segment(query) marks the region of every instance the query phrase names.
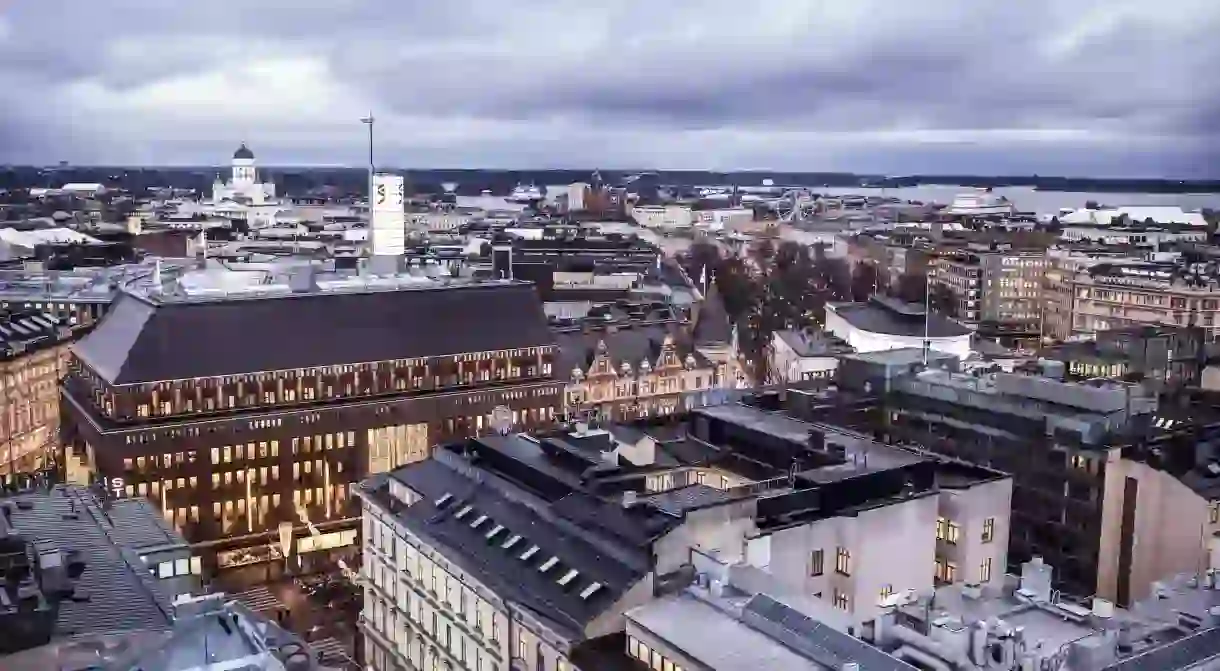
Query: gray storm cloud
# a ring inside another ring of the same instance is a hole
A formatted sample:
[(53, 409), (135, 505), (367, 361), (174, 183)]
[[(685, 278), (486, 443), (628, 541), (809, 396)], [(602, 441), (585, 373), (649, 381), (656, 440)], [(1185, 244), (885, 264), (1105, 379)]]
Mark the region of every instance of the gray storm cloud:
[(825, 0), (617, 2), (603, 8), (555, 0), (364, 1), (210, 0), (206, 2), (0, 0), (0, 163), (68, 161), (79, 163), (207, 164), (222, 162), (237, 140), (248, 140), (267, 163), (360, 164), (363, 150), (359, 117), (371, 109), (378, 116), (380, 162), (405, 166), (742, 168), (903, 173), (1017, 173), (1208, 177), (1220, 172), (1220, 80), (1212, 74), (1219, 51), (1220, 3), (1203, 0), (1068, 0), (990, 3), (955, 0), (830, 2)]

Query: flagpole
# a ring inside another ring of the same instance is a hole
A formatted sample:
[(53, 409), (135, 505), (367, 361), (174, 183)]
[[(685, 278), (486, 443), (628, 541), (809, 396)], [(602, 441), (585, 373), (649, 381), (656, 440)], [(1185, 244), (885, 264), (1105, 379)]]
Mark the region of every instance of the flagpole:
[(931, 309), (930, 298), (931, 278), (926, 272), (925, 277), (925, 311), (924, 328), (923, 351), (923, 366), (926, 368), (928, 364), (929, 351), (930, 345), (930, 317)]

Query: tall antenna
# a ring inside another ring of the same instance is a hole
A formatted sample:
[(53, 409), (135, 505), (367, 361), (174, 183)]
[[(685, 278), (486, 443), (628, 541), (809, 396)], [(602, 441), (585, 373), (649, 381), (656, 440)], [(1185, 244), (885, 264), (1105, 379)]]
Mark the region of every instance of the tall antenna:
[(368, 125), (368, 201), (370, 221), (370, 229), (372, 225), (372, 214), (374, 194), (374, 179), (375, 169), (373, 149), (374, 147), (374, 125), (375, 119), (371, 111), (367, 116), (362, 118), (361, 123)]

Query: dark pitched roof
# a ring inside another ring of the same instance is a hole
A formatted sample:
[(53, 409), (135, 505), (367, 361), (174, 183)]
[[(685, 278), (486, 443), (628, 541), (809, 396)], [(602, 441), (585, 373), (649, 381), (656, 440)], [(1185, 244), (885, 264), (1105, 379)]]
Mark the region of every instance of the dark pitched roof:
[(707, 366), (709, 362), (693, 348), (689, 339), (682, 334), (676, 323), (633, 325), (627, 328), (620, 326), (613, 330), (595, 330), (588, 332), (559, 332), (556, 337), (561, 353), (558, 363), (560, 374), (567, 375), (576, 367), (585, 372), (595, 359), (599, 342), (604, 342), (615, 372), (619, 372), (623, 363), (628, 363), (634, 372), (645, 359), (654, 368), (660, 356), (666, 335), (672, 336), (679, 363), (684, 363), (687, 354), (694, 355), (697, 365)]
[(124, 293), (94, 331), (77, 343), (77, 353), (96, 373), (114, 385), (327, 366), (550, 345), (555, 343), (539, 300), (531, 284), (496, 284), (363, 292), (322, 292), (227, 300), (159, 302)]
[[(505, 597), (576, 633), (581, 631), (650, 571), (649, 548), (629, 548), (620, 540), (603, 539), (555, 515), (521, 503), (498, 490), (506, 485), (490, 478), (478, 483), (438, 460), (434, 459), (407, 466), (389, 474), (423, 496), (422, 500), (395, 513), (400, 521), (435, 547), (442, 549), (444, 556)], [(579, 572), (562, 586), (557, 582), (573, 570)], [(624, 552), (636, 556), (634, 561), (624, 561)], [(498, 527), (504, 527), (489, 538), (488, 534)], [(613, 542), (615, 551), (605, 547)]]
[(732, 329), (729, 317), (718, 289), (713, 284), (699, 309), (693, 331), (694, 342), (698, 345), (709, 345), (728, 344), (732, 338)]
[[(895, 336), (922, 337), (925, 331), (924, 314), (906, 314), (899, 312), (872, 301), (861, 303), (844, 303), (834, 304), (833, 308), (841, 317), (853, 326), (864, 331)], [(965, 336), (970, 330), (954, 321), (933, 312), (928, 319), (928, 336), (934, 338)]]

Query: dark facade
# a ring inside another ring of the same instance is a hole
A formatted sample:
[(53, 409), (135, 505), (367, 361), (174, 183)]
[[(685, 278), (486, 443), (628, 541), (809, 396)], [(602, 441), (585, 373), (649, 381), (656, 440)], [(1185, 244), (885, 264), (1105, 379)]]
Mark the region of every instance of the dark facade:
[(555, 341), (533, 288), (527, 284), (499, 282), (399, 290), (308, 291), (270, 296), (204, 300), (123, 294), (97, 329), (77, 345), (64, 387), (65, 439), (82, 455), (90, 477), (100, 477), (122, 495), (153, 498), (190, 541), (211, 546), (219, 569), (277, 557), (282, 523), (295, 525), (294, 552), (302, 553), (354, 542), (360, 507), (348, 498), (349, 486), (368, 475), (427, 458), (434, 443), (505, 428), (534, 428), (553, 422), (564, 384), (554, 378)]

